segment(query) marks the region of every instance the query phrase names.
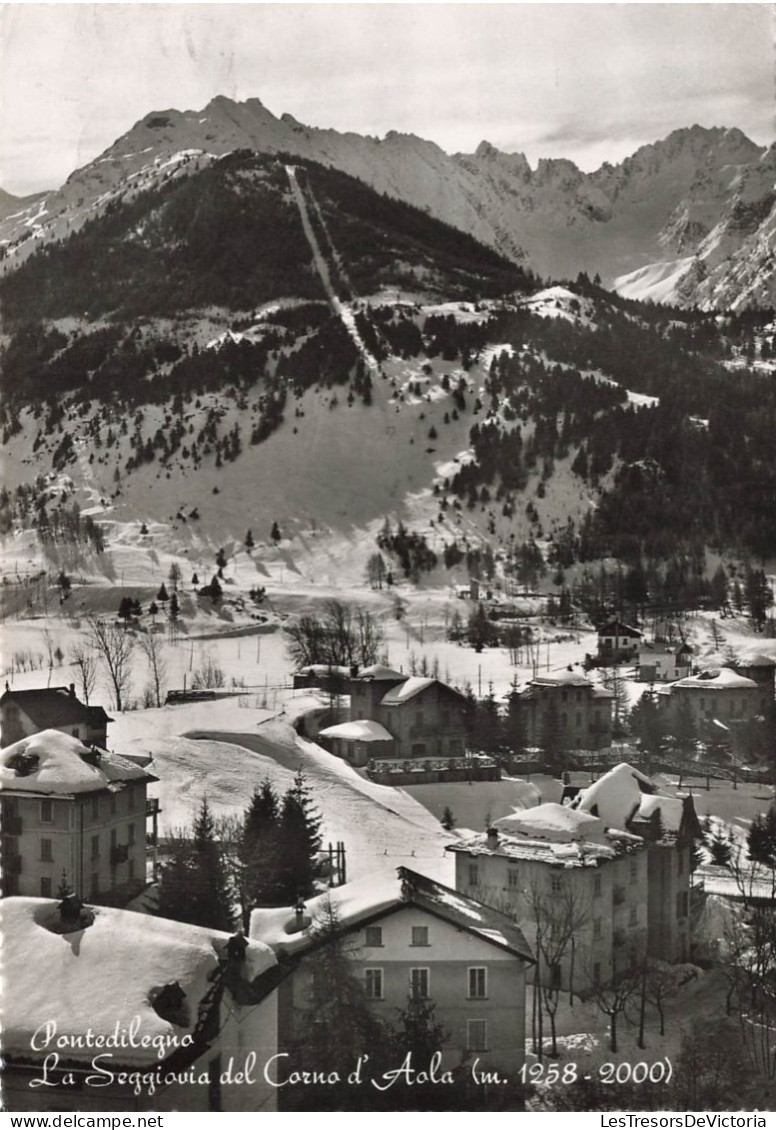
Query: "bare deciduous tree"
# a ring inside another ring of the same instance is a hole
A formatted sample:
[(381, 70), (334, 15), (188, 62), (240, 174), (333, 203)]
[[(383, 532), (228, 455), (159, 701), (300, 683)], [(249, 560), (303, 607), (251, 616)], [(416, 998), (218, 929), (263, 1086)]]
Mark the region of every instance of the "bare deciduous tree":
[(115, 708), (119, 711), (123, 709), (131, 687), (131, 659), (135, 644), (134, 637), (116, 625), (102, 620), (93, 615), (88, 615), (87, 620), (90, 642), (98, 661), (103, 668), (113, 691)]
[(95, 656), (91, 648), (79, 642), (73, 645), (70, 650), (69, 659), (72, 666), (76, 668), (80, 689), (84, 702), (88, 705), (96, 684), (97, 665)]
[[(567, 881), (562, 883), (559, 889), (553, 890), (545, 883), (537, 881), (529, 885), (525, 893), (526, 907), (536, 929), (535, 946), (537, 961), (534, 972), (534, 992), (536, 999), (537, 1024), (540, 1032), (543, 1007), (550, 1020), (551, 1054), (554, 1058), (558, 1055), (556, 1018), (563, 981), (563, 966), (567, 966), (567, 984), (569, 992), (573, 992), (573, 963), (575, 939), (590, 920), (590, 901)], [(542, 1041), (539, 1037), (537, 1044), (540, 1055)]]
[(156, 706), (161, 707), (164, 693), (164, 684), (167, 673), (167, 667), (164, 652), (164, 647), (159, 636), (153, 633), (147, 633), (139, 637), (139, 647), (146, 659)]
[(326, 601), (321, 618), (308, 613), (284, 628), (289, 655), (299, 668), (315, 664), (337, 666), (368, 665), (377, 661), (383, 641), (383, 635), (380, 625), (371, 612), (359, 608), (354, 615), (350, 607), (337, 600)]

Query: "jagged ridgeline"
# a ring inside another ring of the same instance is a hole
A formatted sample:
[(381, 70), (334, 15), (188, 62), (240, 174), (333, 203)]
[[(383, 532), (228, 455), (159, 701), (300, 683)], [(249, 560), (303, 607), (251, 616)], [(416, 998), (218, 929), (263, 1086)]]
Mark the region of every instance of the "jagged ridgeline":
[[(0, 283), (4, 328), (11, 338), (3, 356), (3, 387), (6, 403), (14, 406), (81, 388), (96, 400), (115, 393), (141, 402), (174, 394), (188, 382), (162, 379), (187, 349), (183, 316), (212, 307), (245, 314), (276, 299), (308, 303), (305, 312), (283, 314), (276, 336), (265, 337), (260, 347), (224, 359), (224, 380), (260, 373), (270, 350), (311, 329), (320, 334), (323, 355), (347, 346), (345, 334), (329, 327), (324, 335), (326, 294), (290, 188), (286, 159), (243, 151), (229, 155), (197, 173), (167, 183), (128, 202), (119, 202), (64, 241), (47, 245)], [(531, 277), (493, 251), (409, 205), (380, 195), (346, 174), (294, 158), (302, 187), (312, 189), (311, 222), (328, 260), (333, 288), (343, 300), (393, 287), (469, 300), (526, 288)], [(134, 386), (145, 378), (149, 379), (143, 394)]]

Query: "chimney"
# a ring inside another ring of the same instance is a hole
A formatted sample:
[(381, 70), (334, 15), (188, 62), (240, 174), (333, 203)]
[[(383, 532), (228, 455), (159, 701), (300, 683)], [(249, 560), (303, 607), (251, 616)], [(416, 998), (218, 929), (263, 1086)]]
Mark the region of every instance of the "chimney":
[(487, 829), (487, 847), (491, 850), (497, 850), (499, 845), (499, 835), (498, 830), (492, 826)]
[(235, 964), (241, 964), (245, 958), (245, 953), (248, 946), (248, 942), (243, 933), (239, 932), (229, 938), (226, 944), (226, 955), (229, 962)]
[(75, 691), (75, 684), (71, 682), (69, 688), (69, 693), (72, 698), (76, 698)]
[(304, 927), (304, 921), (305, 903), (303, 898), (299, 896), (296, 901), (294, 909), (295, 913), (295, 923), (297, 931), (301, 931)]
[(79, 896), (73, 893), (68, 893), (62, 899), (59, 904), (60, 917), (62, 924), (72, 925), (79, 922), (83, 908), (83, 903)]

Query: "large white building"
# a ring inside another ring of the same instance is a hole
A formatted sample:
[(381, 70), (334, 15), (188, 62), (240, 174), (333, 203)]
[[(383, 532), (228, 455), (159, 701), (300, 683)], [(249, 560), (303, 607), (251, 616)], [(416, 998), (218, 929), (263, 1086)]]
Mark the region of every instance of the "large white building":
[(57, 894), (62, 883), (83, 897), (116, 903), (129, 898), (146, 883), (146, 820), (149, 809), (153, 817), (156, 806), (147, 799), (147, 785), (157, 779), (134, 761), (84, 743), (77, 738), (52, 729), (24, 738), (0, 750), (0, 830), (2, 834), (2, 894), (50, 897)]

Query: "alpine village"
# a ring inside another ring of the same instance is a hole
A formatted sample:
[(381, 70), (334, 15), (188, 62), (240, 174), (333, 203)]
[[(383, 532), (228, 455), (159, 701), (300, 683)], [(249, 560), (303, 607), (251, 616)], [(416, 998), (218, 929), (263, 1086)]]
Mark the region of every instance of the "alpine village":
[(687, 127), (591, 174), (563, 160), (530, 163), (487, 144), (456, 157), (407, 133), (378, 139), (308, 127), (261, 104), (217, 97), (201, 111), (152, 111), (54, 192), (2, 200), (0, 258), (3, 484), (0, 490), (2, 677), (0, 753), (3, 1105), (14, 1111), (621, 1110), (775, 1109), (776, 1095), (776, 648), (776, 331), (772, 258), (776, 156), (735, 129)]

